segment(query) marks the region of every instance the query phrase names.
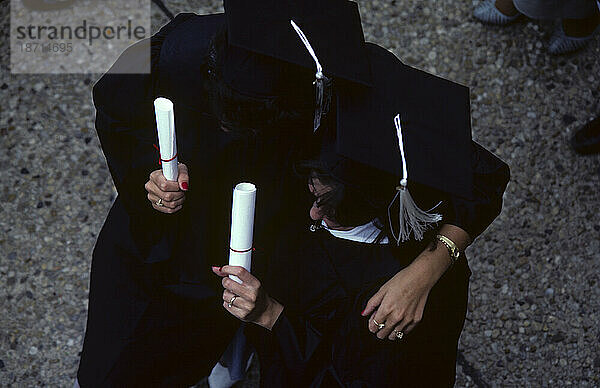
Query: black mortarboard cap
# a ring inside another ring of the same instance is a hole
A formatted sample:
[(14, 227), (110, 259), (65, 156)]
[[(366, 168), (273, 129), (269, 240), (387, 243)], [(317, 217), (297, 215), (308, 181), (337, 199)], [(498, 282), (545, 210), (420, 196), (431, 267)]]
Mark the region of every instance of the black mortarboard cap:
[(403, 177), (403, 166), (394, 118), (399, 115), (408, 174), (408, 183), (415, 182), (449, 194), (467, 198), (472, 198), (471, 139), (469, 88), (405, 65), (389, 51), (374, 44), (367, 44), (372, 73), (372, 88), (338, 90), (336, 150), (339, 154), (399, 177)]
[[(432, 188), (442, 196), (452, 195), (468, 198), (472, 198), (471, 137), (469, 93), (468, 88), (405, 65), (390, 52), (374, 44), (366, 44), (372, 73), (372, 88), (358, 88), (348, 85), (337, 89), (337, 112), (335, 144), (335, 153), (363, 165), (370, 166), (376, 171), (386, 172), (396, 177), (396, 195), (389, 199), (388, 216), (393, 236), (398, 243), (408, 240), (412, 234), (418, 240), (422, 239), (426, 230), (443, 219), (441, 215), (434, 212), (435, 207), (424, 211), (413, 200), (409, 189), (417, 185)], [(347, 168), (342, 170), (346, 175), (345, 180), (364, 180), (365, 172), (358, 173), (353, 177), (352, 171)], [(398, 215), (395, 229), (392, 213)], [(384, 186), (383, 191), (389, 192)]]
[(262, 0), (258, 1), (236, 0), (225, 0), (224, 5), (227, 22), (228, 45), (223, 70), (224, 80), (234, 89), (245, 94), (257, 96), (282, 96), (307, 99), (312, 103), (315, 99), (315, 89), (313, 82), (317, 68), (315, 60), (289, 21), (293, 20), (305, 36), (323, 69), (322, 73), (327, 79), (342, 83), (348, 81), (367, 86), (371, 84), (371, 74), (357, 3), (344, 0)]

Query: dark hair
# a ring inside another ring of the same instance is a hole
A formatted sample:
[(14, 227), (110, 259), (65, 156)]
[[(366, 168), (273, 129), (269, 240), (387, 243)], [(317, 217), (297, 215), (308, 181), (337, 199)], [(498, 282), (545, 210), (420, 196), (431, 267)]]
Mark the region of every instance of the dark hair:
[(307, 119), (307, 115), (284, 98), (280, 97), (259, 97), (247, 95), (230, 87), (224, 80), (222, 74), (223, 61), (227, 43), (227, 33), (224, 27), (212, 38), (208, 52), (208, 59), (206, 65), (207, 80), (205, 88), (209, 102), (209, 109), (219, 123), (220, 127), (229, 132), (240, 135), (256, 135), (260, 133), (276, 131), (280, 133), (289, 131), (293, 127), (300, 125)]
[(360, 188), (345, 183), (335, 178), (323, 165), (319, 160), (300, 161), (296, 166), (297, 172), (301, 175), (306, 175), (310, 185), (317, 178), (323, 185), (328, 186), (329, 190), (323, 193), (316, 193), (316, 203), (326, 216), (343, 226), (357, 226), (365, 224), (375, 219), (379, 225), (381, 223), (376, 220), (381, 218), (385, 212), (381, 205), (371, 200), (367, 194)]
[[(308, 160), (300, 162), (295, 165), (296, 173), (302, 176), (306, 176), (310, 185), (314, 179), (318, 179), (320, 183), (328, 187), (328, 190), (322, 193), (316, 193), (316, 204), (328, 218), (345, 227), (354, 227), (373, 221), (376, 227), (381, 231), (373, 242), (379, 244), (386, 236), (390, 242), (394, 241), (391, 231), (388, 216), (388, 206), (392, 193), (384, 199), (366, 186), (359, 186), (344, 182), (334, 176), (321, 160)], [(433, 251), (437, 245), (435, 236), (439, 226), (426, 231), (423, 242), (412, 241), (406, 242), (410, 244), (417, 244), (424, 243)]]

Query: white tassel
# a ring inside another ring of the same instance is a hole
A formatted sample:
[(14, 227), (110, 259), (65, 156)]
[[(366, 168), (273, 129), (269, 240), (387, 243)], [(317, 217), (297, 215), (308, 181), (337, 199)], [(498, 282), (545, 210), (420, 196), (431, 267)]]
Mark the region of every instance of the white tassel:
[[(400, 118), (399, 114), (394, 118), (402, 162), (403, 176), (398, 187), (396, 188), (397, 192), (394, 198), (388, 207), (388, 217), (392, 234), (398, 245), (402, 242), (406, 241), (410, 238), (411, 232), (416, 240), (422, 240), (425, 232), (429, 228), (434, 224), (442, 220), (442, 215), (430, 212), (439, 206), (441, 202), (428, 211), (421, 210), (416, 204), (412, 198), (407, 187), (408, 181), (408, 172), (404, 150)], [(399, 202), (399, 229), (397, 237), (394, 231), (391, 215), (391, 208), (397, 198)]]
[(324, 75), (322, 67), (308, 39), (298, 25), (292, 20), (289, 21), (314, 61), (316, 66), (315, 80), (313, 83), (316, 88), (316, 104), (313, 128), (314, 132), (320, 127), (321, 117), (329, 111), (330, 97), (331, 97), (328, 89), (330, 85), (330, 79)]

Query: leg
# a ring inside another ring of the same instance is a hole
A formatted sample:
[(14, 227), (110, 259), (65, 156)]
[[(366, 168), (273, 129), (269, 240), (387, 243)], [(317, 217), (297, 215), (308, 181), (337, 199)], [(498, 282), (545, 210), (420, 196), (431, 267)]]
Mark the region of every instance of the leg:
[(517, 9), (516, 9), (512, 0), (487, 0), (478, 5), (474, 10), (473, 13), (476, 18), (484, 23), (499, 25), (506, 25), (518, 19), (520, 15)]
[(495, 3), (495, 7), (502, 13), (507, 16), (514, 16), (518, 14), (520, 14), (519, 13), (514, 4), (512, 0), (496, 0)]
[[(584, 48), (593, 37), (596, 32), (600, 31), (600, 11), (597, 5), (593, 4), (586, 16), (578, 18), (563, 18), (559, 27), (550, 39), (548, 49), (551, 54), (558, 55), (570, 53)], [(590, 3), (594, 3), (592, 0)]]
[(600, 115), (580, 128), (572, 137), (571, 142), (573, 149), (580, 155), (600, 153)]
[(600, 12), (597, 8), (595, 13), (585, 18), (575, 19), (562, 19), (562, 26), (563, 30), (567, 36), (571, 37), (582, 38), (589, 36), (594, 32), (600, 23)]

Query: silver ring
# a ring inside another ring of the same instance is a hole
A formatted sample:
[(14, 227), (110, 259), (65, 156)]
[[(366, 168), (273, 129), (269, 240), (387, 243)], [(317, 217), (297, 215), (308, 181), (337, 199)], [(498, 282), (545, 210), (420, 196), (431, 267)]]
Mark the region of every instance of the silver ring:
[(228, 304), (228, 306), (230, 309), (233, 305), (233, 303), (237, 297), (237, 295), (234, 295), (231, 299)]
[(392, 332), (394, 332), (397, 339), (402, 339), (404, 335), (404, 332), (400, 330), (395, 330)]
[(373, 318), (372, 320), (374, 324), (378, 327), (378, 330), (380, 330), (384, 328), (385, 327), (385, 323), (379, 323)]
[(156, 205), (160, 207), (164, 206), (163, 203), (163, 202), (162, 198), (160, 198), (155, 202), (155, 206)]

